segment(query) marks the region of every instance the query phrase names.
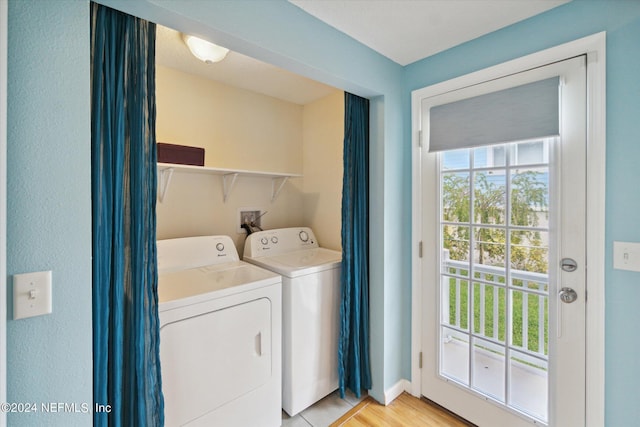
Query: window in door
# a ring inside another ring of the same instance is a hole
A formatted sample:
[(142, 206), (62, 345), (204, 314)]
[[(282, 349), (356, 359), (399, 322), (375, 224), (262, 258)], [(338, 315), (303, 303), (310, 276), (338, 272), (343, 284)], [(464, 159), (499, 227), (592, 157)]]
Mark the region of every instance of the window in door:
[(439, 156), (440, 170), (441, 311), (440, 328), (440, 362), (439, 371), (441, 375), (480, 394), (545, 422), (547, 418), (548, 362), (548, 246), (549, 166), (548, 147), (552, 140), (540, 140), (442, 152)]

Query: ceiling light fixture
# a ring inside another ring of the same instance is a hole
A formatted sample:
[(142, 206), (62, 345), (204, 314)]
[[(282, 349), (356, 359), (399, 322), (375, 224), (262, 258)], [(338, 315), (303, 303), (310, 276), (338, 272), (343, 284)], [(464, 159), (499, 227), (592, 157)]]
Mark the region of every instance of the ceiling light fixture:
[(230, 50), (191, 35), (183, 34), (182, 36), (183, 40), (191, 52), (195, 57), (208, 64), (218, 62), (224, 59), (229, 51)]

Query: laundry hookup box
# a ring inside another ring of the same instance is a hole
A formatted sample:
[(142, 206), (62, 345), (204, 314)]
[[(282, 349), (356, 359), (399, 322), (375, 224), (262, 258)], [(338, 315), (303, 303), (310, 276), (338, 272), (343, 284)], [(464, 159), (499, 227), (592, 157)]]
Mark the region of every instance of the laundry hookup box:
[(159, 142), (157, 144), (157, 161), (160, 163), (165, 163), (180, 164), (198, 166), (204, 166), (205, 149), (204, 148), (179, 145)]

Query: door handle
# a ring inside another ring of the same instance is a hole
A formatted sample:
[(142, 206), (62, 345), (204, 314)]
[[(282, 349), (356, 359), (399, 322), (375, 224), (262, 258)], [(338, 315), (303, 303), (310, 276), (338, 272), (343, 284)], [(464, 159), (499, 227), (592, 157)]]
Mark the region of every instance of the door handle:
[(263, 342), (262, 332), (258, 332), (254, 339), (255, 349), (255, 354), (258, 356), (262, 356), (263, 352)]
[(568, 304), (573, 302), (577, 300), (578, 296), (576, 292), (576, 291), (571, 288), (567, 287), (563, 287), (559, 292), (559, 296), (561, 301)]

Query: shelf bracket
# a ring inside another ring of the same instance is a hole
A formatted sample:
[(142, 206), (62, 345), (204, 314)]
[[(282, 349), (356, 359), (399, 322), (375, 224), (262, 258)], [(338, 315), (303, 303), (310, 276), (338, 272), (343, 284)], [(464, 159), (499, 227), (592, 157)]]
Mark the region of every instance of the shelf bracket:
[(232, 190), (239, 174), (237, 173), (230, 173), (228, 174), (224, 174), (223, 177), (223, 201), (226, 202), (230, 193)]
[(174, 168), (167, 168), (160, 171), (160, 182), (159, 191), (160, 189), (159, 200), (161, 204), (164, 200), (169, 187), (174, 170)]
[[(276, 177), (272, 178), (272, 193), (271, 202), (274, 202), (280, 193), (289, 178), (288, 176), (283, 176), (285, 177)], [(280, 181), (279, 185), (278, 186), (277, 182)]]

